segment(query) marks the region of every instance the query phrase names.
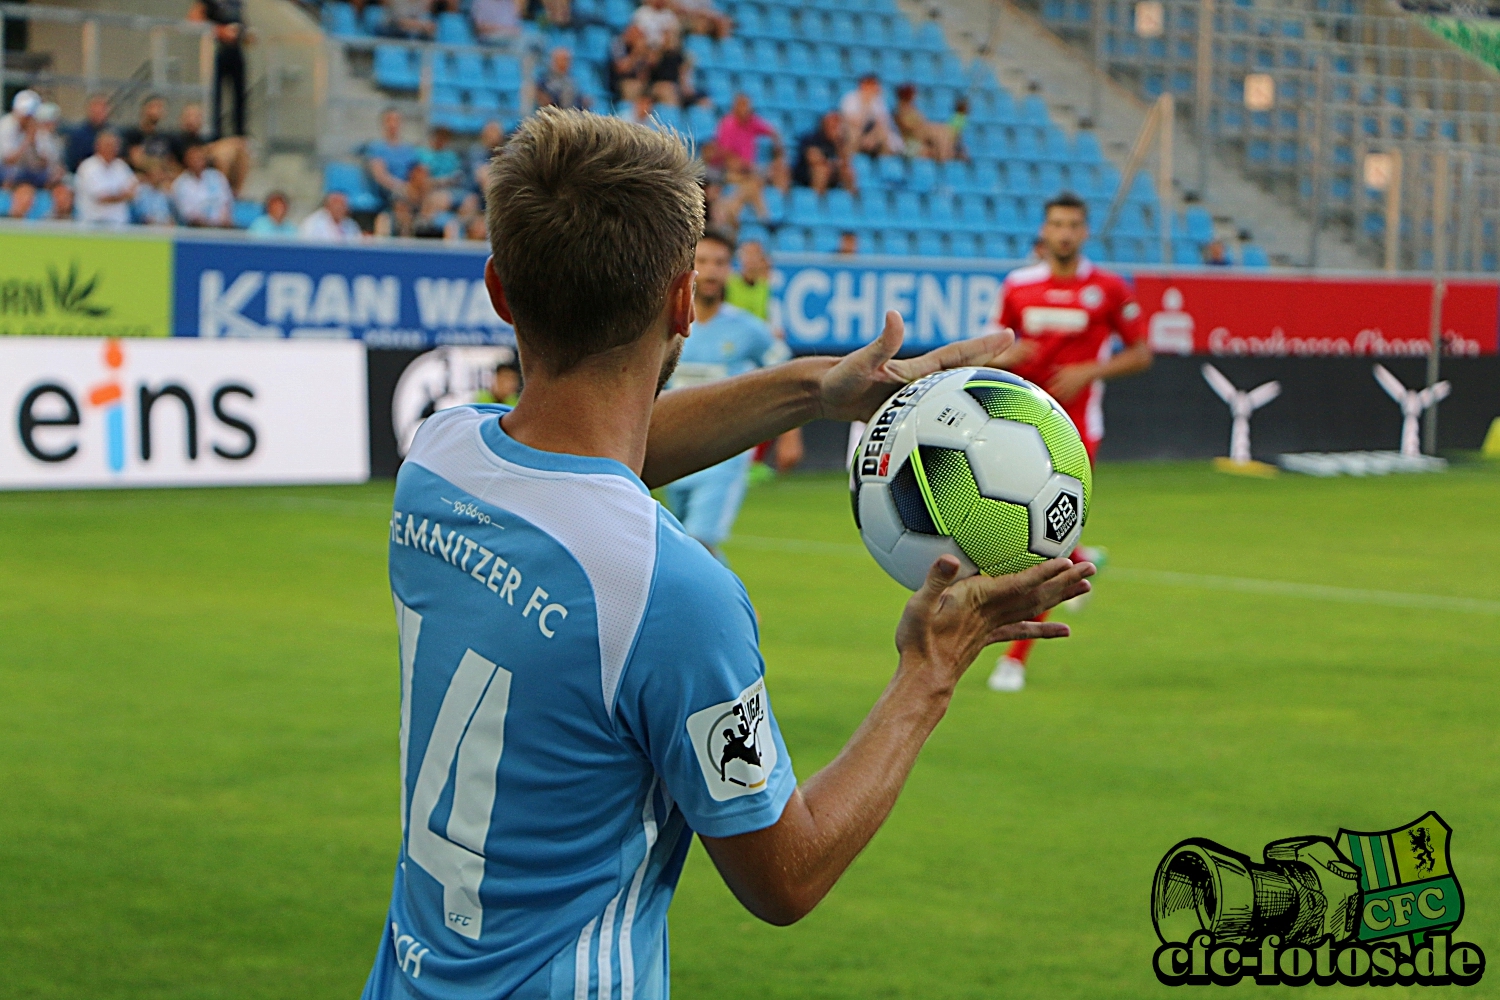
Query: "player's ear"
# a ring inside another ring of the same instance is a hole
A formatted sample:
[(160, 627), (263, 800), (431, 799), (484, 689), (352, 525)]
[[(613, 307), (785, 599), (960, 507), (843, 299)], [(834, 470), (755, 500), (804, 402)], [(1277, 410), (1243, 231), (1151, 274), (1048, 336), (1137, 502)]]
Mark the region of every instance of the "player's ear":
[(696, 270), (689, 270), (679, 275), (669, 287), (668, 296), (669, 334), (688, 337), (694, 317), (694, 298)]
[(493, 307), (502, 320), (514, 327), (514, 322), (510, 308), (506, 299), (504, 289), (494, 265), (493, 256), (487, 258), (484, 273), (485, 284)]

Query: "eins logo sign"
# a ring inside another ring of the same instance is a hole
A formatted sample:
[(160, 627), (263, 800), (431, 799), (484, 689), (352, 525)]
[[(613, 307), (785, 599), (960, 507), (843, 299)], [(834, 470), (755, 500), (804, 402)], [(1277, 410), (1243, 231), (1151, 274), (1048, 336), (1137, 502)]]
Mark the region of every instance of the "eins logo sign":
[[(153, 430), (167, 408), (180, 411), (185, 457), (190, 463), (199, 459), (199, 403), (188, 388), (172, 380), (154, 385), (141, 381), (127, 389), (121, 370), (126, 366), (124, 348), (119, 340), (106, 341), (103, 353), (104, 376), (82, 396), (87, 409), (102, 416), (101, 442), (109, 471), (117, 475), (125, 471), (129, 459), (127, 408), (135, 410), (135, 458), (144, 466), (153, 459)], [(85, 413), (74, 390), (58, 381), (43, 381), (31, 387), (22, 397), (17, 412), (17, 431), (21, 445), (32, 458), (50, 464), (65, 463), (80, 452), (80, 435), (85, 433)], [(254, 400), (255, 391), (243, 383), (230, 381), (215, 387), (204, 404), (215, 420), (233, 433), (230, 438), (209, 442), (213, 454), (230, 461), (246, 460), (255, 452), (258, 441), (256, 430), (246, 417), (229, 411), (235, 400)]]

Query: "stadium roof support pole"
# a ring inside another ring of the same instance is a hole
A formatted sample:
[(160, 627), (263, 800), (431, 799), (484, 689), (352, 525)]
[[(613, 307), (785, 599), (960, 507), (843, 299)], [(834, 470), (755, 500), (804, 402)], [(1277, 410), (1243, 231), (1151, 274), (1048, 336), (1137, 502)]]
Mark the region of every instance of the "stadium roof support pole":
[(1194, 106), (1198, 146), (1198, 195), (1201, 202), (1206, 202), (1208, 193), (1209, 147), (1210, 141), (1209, 133), (1213, 75), (1213, 34), (1214, 0), (1199, 0)]
[(1385, 231), (1384, 236), (1385, 270), (1393, 274), (1397, 271), (1400, 245), (1400, 233), (1403, 175), (1403, 162), (1402, 149), (1398, 146), (1389, 151), (1391, 166), (1389, 179), (1385, 193)]
[(1159, 208), (1159, 224), (1162, 264), (1172, 264), (1172, 225), (1175, 214), (1175, 203), (1173, 194), (1174, 156), (1173, 146), (1175, 115), (1175, 101), (1173, 95), (1169, 92), (1163, 94), (1158, 101), (1160, 141), (1157, 184)]
[(1323, 215), (1323, 133), (1325, 118), (1324, 110), (1326, 81), (1327, 50), (1318, 52), (1314, 88), (1314, 119), (1309, 142), (1311, 157), (1311, 220), (1308, 255), (1308, 268), (1315, 270), (1318, 265), (1319, 240)]
[(1108, 0), (1091, 0), (1091, 26), (1092, 72), (1090, 86), (1090, 117), (1093, 128), (1098, 129), (1102, 118), (1102, 76), (1104, 72), (1103, 51), (1103, 36), (1106, 29), (1104, 5)]
[[(1442, 308), (1445, 295), (1445, 280), (1449, 239), (1449, 155), (1444, 149), (1433, 155), (1433, 187), (1432, 210), (1433, 250), (1433, 278), (1430, 319), (1430, 348), (1427, 366), (1427, 387), (1435, 386), (1439, 382), (1442, 339)], [(1437, 454), (1437, 405), (1435, 401), (1424, 413), (1424, 451), (1430, 455)]]

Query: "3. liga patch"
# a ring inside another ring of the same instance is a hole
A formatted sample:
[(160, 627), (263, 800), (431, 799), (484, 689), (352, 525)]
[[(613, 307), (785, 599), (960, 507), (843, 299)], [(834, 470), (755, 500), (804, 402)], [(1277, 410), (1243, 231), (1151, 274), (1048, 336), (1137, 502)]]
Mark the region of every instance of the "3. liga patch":
[(1046, 522), (1044, 534), (1049, 541), (1060, 543), (1076, 525), (1079, 515), (1079, 503), (1077, 497), (1067, 492), (1062, 492), (1054, 500), (1045, 512)]
[(763, 679), (758, 679), (732, 700), (703, 709), (687, 717), (686, 727), (692, 742), (710, 794), (716, 802), (763, 791), (777, 761), (777, 749), (768, 724), (767, 701)]

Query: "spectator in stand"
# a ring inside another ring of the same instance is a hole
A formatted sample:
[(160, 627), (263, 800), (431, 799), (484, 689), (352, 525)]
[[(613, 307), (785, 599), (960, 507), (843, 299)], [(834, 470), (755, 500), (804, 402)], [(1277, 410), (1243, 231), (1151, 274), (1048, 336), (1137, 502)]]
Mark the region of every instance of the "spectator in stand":
[(55, 103), (45, 102), (39, 106), (36, 116), (36, 129), (33, 139), (34, 154), (42, 172), (46, 175), (49, 189), (66, 175), (64, 139), (57, 133), (57, 126), (60, 116), (60, 109)]
[(35, 206), (36, 188), (29, 183), (22, 182), (15, 185), (10, 191), (10, 201), (4, 217), (13, 220), (26, 220)]
[(73, 221), (75, 216), (75, 204), (73, 188), (65, 182), (59, 182), (51, 187), (52, 201), (52, 211), (46, 218), (52, 221)]
[(682, 50), (680, 31), (674, 28), (665, 32), (661, 46), (652, 50), (649, 80), (656, 103), (677, 107), (687, 106), (697, 102), (699, 98), (696, 89), (693, 59)]
[(852, 231), (842, 231), (839, 236), (837, 254), (843, 256), (856, 256), (859, 251), (859, 243), (857, 234)]
[(107, 95), (96, 93), (88, 98), (84, 120), (65, 131), (66, 139), (65, 164), (69, 172), (76, 172), (78, 165), (93, 153), (95, 138), (99, 130), (107, 126), (110, 108)]
[(611, 44), (609, 56), (609, 87), (616, 101), (633, 102), (649, 84), (652, 65), (653, 53), (644, 33), (638, 25), (630, 24)]
[(652, 126), (656, 125), (652, 118), (655, 108), (652, 93), (643, 91), (631, 102), (618, 110), (615, 116), (634, 124)]
[(490, 164), (496, 152), (504, 142), (503, 130), (498, 122), (492, 120), (486, 122), (480, 131), (477, 141), (470, 146), (466, 154), (466, 164), (472, 192), (476, 194), (483, 200), (489, 188), (488, 180)]
[(916, 106), (916, 88), (914, 84), (906, 83), (897, 88), (897, 104), (893, 118), (901, 137), (906, 155), (927, 158), (942, 162), (953, 158), (955, 136), (950, 126), (931, 122)]
[(283, 191), (273, 190), (265, 198), (262, 214), (252, 221), (246, 230), (251, 236), (269, 238), (297, 236), (298, 228), (289, 218), (290, 199)]
[(139, 172), (145, 172), (151, 163), (158, 162), (174, 171), (180, 163), (174, 153), (173, 137), (162, 125), (167, 109), (166, 98), (156, 94), (150, 94), (140, 102), (138, 124), (125, 130), (122, 135), (125, 159)]
[(476, 35), (481, 41), (494, 42), (518, 38), (522, 32), (522, 17), (524, 0), (473, 0), (470, 13)]
[(451, 146), (452, 131), (445, 125), (439, 124), (431, 129), (428, 145), (418, 150), (418, 161), (426, 167), (432, 191), (446, 195), (446, 204), (441, 207), (445, 211), (468, 186), (463, 162), (458, 153)]
[(170, 179), (165, 163), (160, 160), (152, 160), (140, 176), (137, 189), (131, 205), (132, 220), (138, 224), (160, 226), (174, 226), (177, 220), (173, 210), (171, 197), (169, 193)]
[[(211, 22), (216, 43), (214, 69), (212, 107), (212, 138), (217, 139), (225, 135), (244, 136), (246, 115), (246, 64), (243, 48), (246, 41), (246, 28), (243, 15), (244, 0), (196, 0), (189, 9), (188, 20)], [(227, 84), (233, 101), (233, 110), (228, 130), (224, 129), (223, 92)]]
[(135, 173), (119, 155), (121, 138), (111, 129), (102, 129), (96, 137), (95, 154), (84, 161), (76, 172), (77, 218), (87, 224), (123, 226), (129, 223), (130, 204), (138, 187)]
[(960, 94), (955, 99), (954, 110), (948, 125), (953, 135), (954, 149), (954, 154), (956, 158), (967, 160), (968, 155), (963, 142), (963, 134), (967, 128), (970, 108), (967, 96)]
[(307, 217), (298, 228), (298, 234), (301, 239), (319, 242), (333, 242), (358, 241), (363, 235), (358, 225), (348, 214), (348, 198), (343, 192), (331, 191), (326, 194), (322, 206)]
[(676, 31), (680, 36), (681, 24), (677, 15), (670, 6), (669, 0), (645, 0), (634, 12), (630, 24), (639, 28), (643, 34), (647, 45), (654, 49), (659, 49), (664, 45), (668, 31)]
[(179, 120), (179, 130), (172, 135), (173, 154), (180, 164), (186, 146), (195, 142), (203, 142), (206, 146), (211, 164), (225, 175), (237, 197), (249, 173), (251, 164), (249, 148), (246, 139), (241, 136), (226, 136), (211, 140), (204, 139), (204, 122), (202, 105), (188, 102), (182, 109)]
[(845, 125), (843, 117), (838, 111), (829, 111), (824, 115), (815, 129), (799, 140), (798, 157), (793, 173), (793, 182), (799, 186), (811, 187), (821, 195), (831, 187), (843, 187), (853, 192), (855, 187), (851, 164), (845, 152)]
[(1214, 238), (1205, 245), (1202, 252), (1203, 262), (1206, 266), (1219, 267), (1227, 267), (1232, 266), (1232, 262), (1222, 241)]
[(437, 26), (431, 10), (431, 0), (385, 0), (387, 18), (382, 31), (389, 36), (418, 39), (430, 39), (434, 37)]
[(843, 96), (839, 109), (845, 122), (847, 133), (846, 141), (853, 152), (862, 152), (874, 155), (902, 153), (903, 148), (901, 136), (893, 121), (878, 76), (867, 74), (860, 79), (856, 88)]
[(9, 188), (19, 184), (27, 184), (34, 187), (46, 185), (45, 172), (40, 170), (34, 145), (37, 128), (35, 115), (42, 103), (39, 95), (33, 90), (21, 90), (13, 98), (11, 112), (0, 118), (0, 187)]
[(716, 39), (723, 39), (733, 31), (733, 20), (714, 7), (710, 0), (676, 0), (676, 11), (687, 33), (708, 35)]
[(572, 72), (573, 54), (571, 49), (558, 45), (551, 50), (547, 67), (539, 73), (535, 82), (535, 96), (537, 106), (554, 106), (584, 110), (591, 107), (592, 101), (580, 91)]
[(198, 143), (187, 147), (184, 154), (184, 169), (172, 183), (171, 192), (173, 206), (180, 222), (187, 226), (207, 228), (228, 228), (232, 226), (233, 195), (227, 180), (221, 172), (208, 165), (208, 154), (204, 144)]
[(417, 149), (412, 145), (402, 142), (400, 137), (402, 120), (399, 110), (389, 107), (383, 114), (381, 120), (382, 138), (366, 145), (364, 153), (367, 172), (388, 203), (405, 196), (406, 192), (405, 178), (419, 158)]
[(729, 113), (722, 118), (715, 133), (715, 139), (719, 148), (728, 159), (729, 169), (733, 171), (735, 160), (753, 171), (758, 161), (757, 154), (757, 140), (762, 137), (770, 138), (777, 149), (781, 147), (781, 138), (777, 130), (768, 122), (756, 113), (750, 98), (745, 92), (735, 93)]

